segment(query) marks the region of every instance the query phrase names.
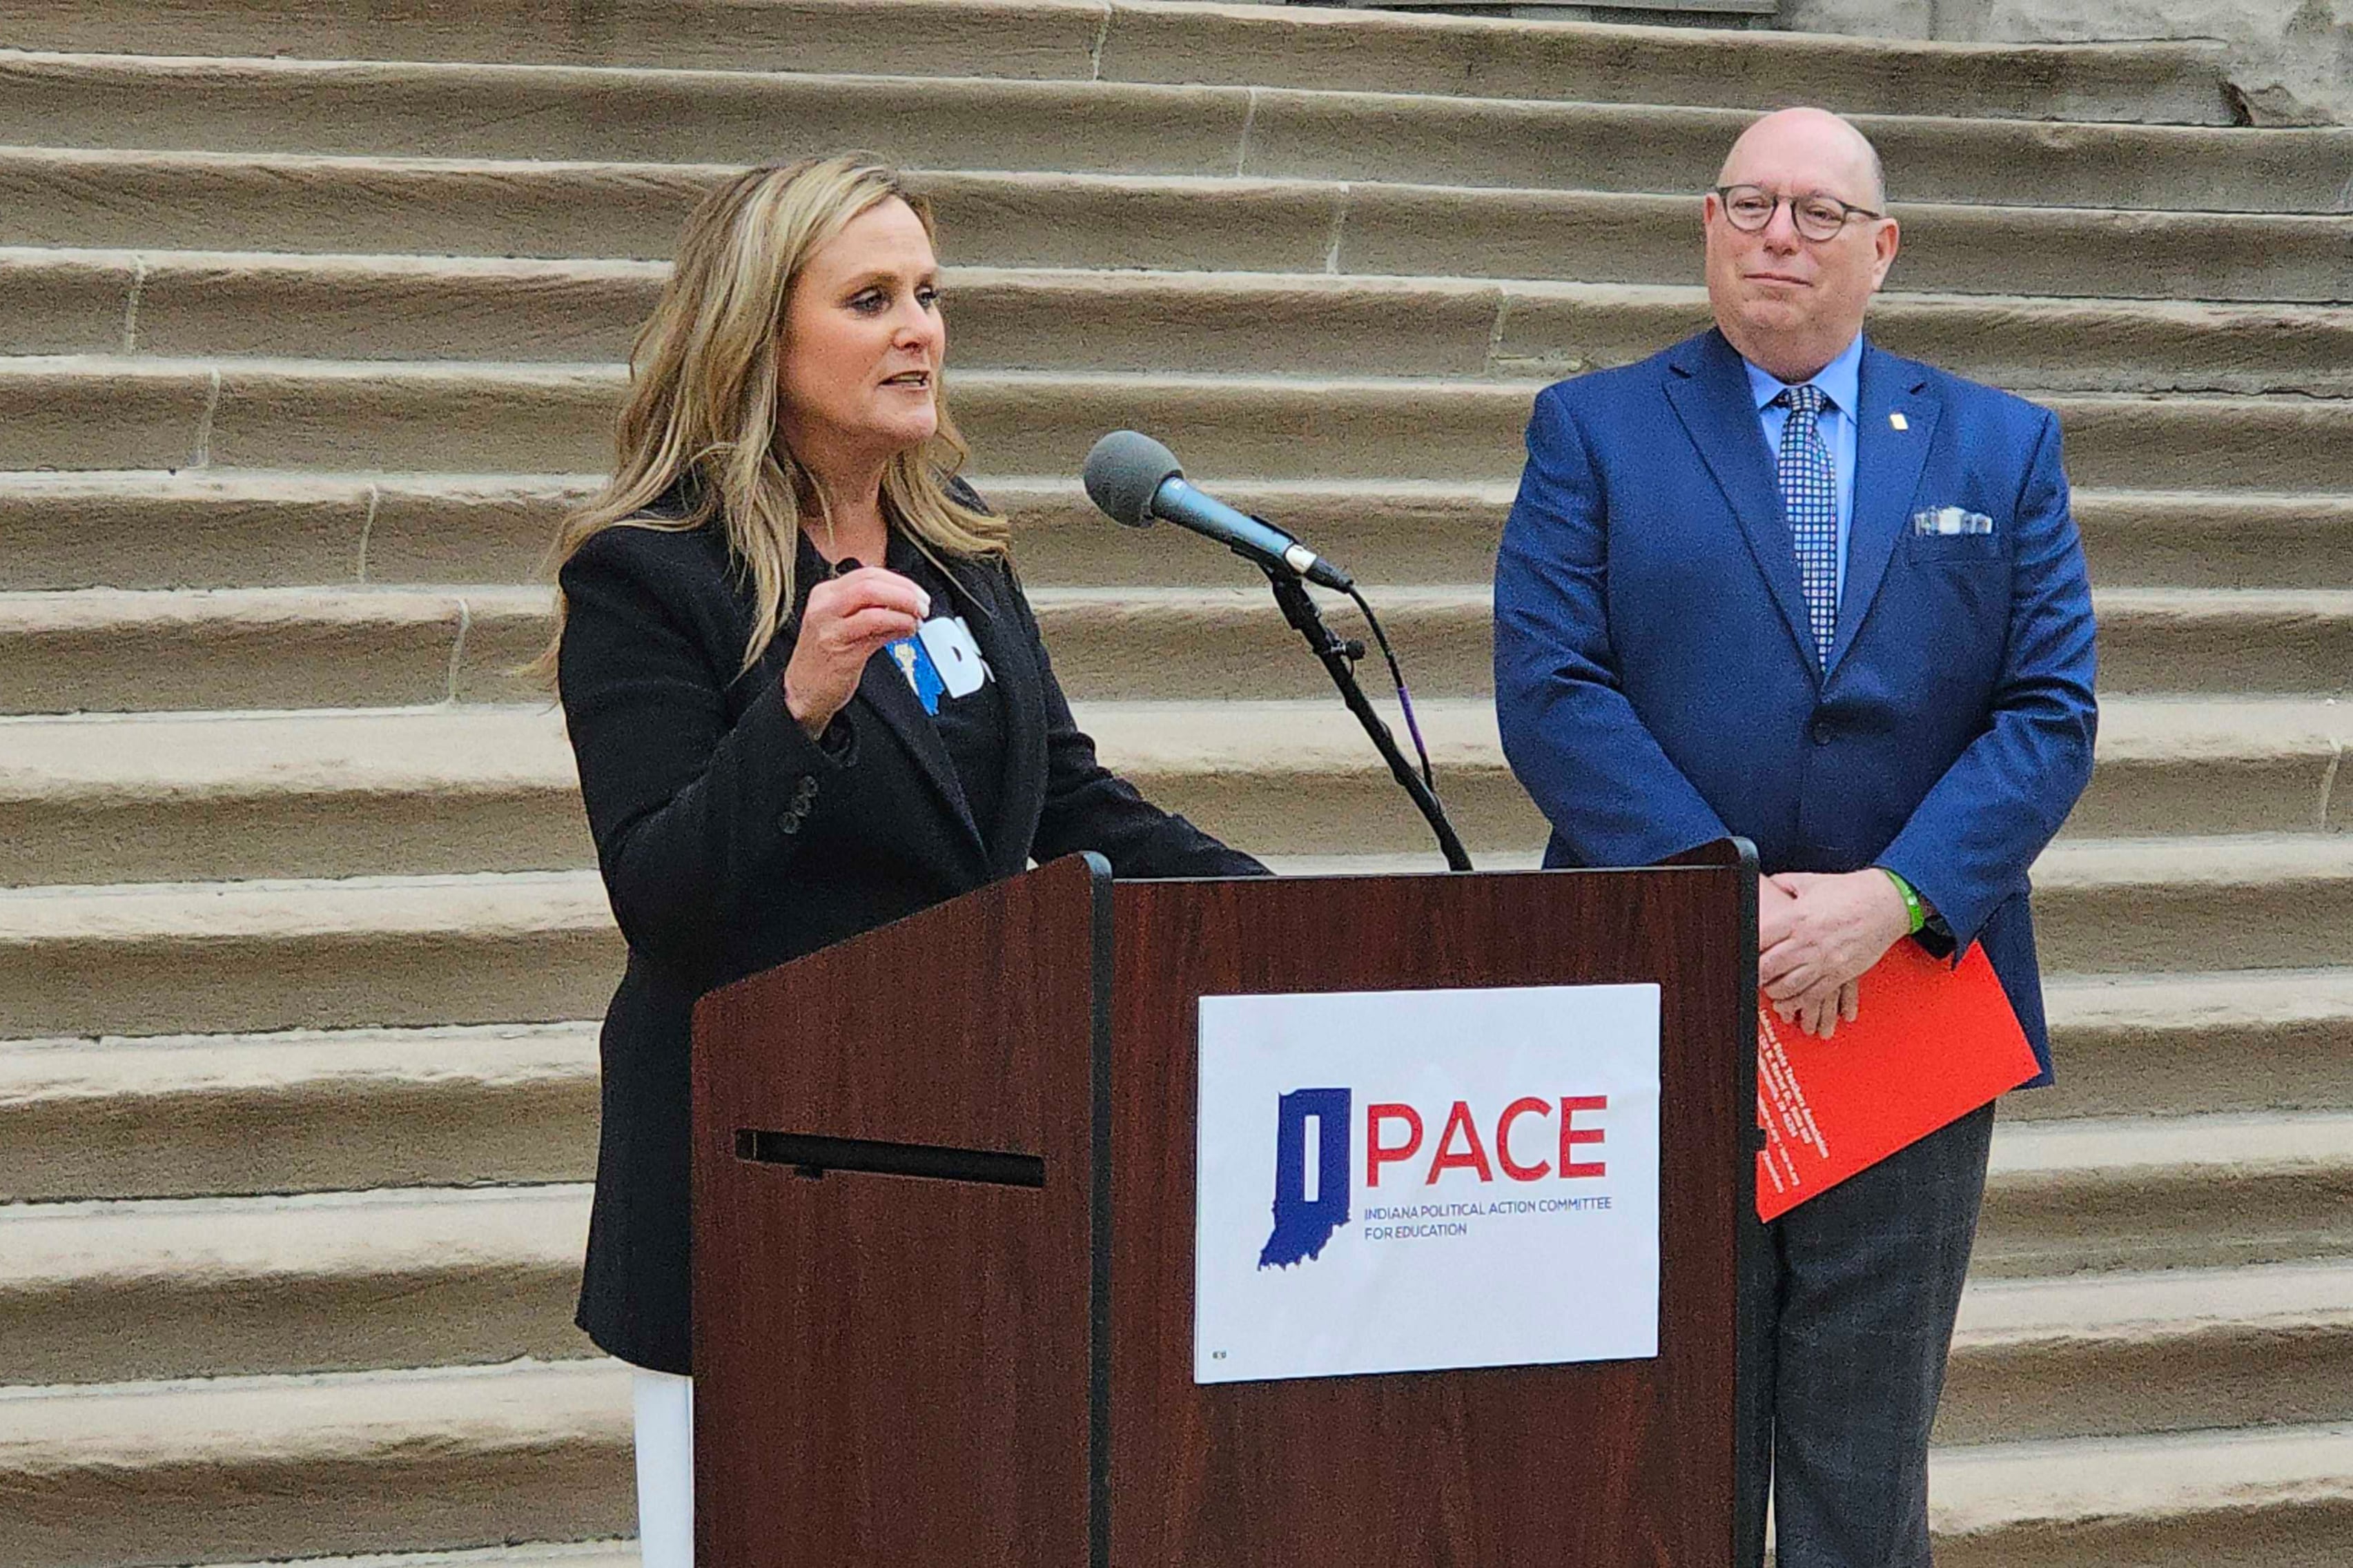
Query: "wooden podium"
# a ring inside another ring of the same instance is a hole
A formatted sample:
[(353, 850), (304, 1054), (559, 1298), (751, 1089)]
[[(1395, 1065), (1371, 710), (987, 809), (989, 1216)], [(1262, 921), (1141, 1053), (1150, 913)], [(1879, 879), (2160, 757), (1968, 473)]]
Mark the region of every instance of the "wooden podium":
[[(1726, 842), (1675, 866), (1638, 870), (1113, 883), (1100, 858), (1075, 856), (715, 992), (698, 1008), (694, 1051), (697, 1561), (714, 1568), (1722, 1568), (1733, 1556), (1738, 1217), (1754, 1204), (1755, 868), (1746, 846)], [(1203, 995), (1641, 982), (1661, 985), (1661, 1323), (1656, 1360), (1204, 1385), (1192, 1380), (1197, 999)]]

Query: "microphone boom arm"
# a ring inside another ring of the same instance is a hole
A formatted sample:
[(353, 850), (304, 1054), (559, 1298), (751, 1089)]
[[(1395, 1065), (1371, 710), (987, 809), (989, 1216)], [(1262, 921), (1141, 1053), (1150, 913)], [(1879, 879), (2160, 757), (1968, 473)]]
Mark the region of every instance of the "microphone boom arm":
[(1388, 764), (1392, 774), (1430, 825), (1451, 871), (1472, 871), (1472, 863), (1438, 798), (1405, 758), (1393, 735), (1364, 693), (1354, 671), (1354, 649), (1327, 627), (1303, 581), (1293, 572), (1254, 561), (1265, 574), (1285, 618), (1301, 635), (1329, 673), (1348, 710), (1355, 715)]

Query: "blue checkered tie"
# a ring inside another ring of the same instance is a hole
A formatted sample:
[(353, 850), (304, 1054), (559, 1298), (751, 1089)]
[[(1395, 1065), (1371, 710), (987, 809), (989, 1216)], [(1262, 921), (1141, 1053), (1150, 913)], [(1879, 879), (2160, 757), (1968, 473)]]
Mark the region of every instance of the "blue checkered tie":
[(1778, 457), (1778, 476), (1788, 521), (1794, 537), (1796, 554), (1818, 657), (1825, 667), (1829, 660), (1838, 621), (1836, 467), (1819, 429), (1819, 413), (1828, 401), (1820, 387), (1809, 384), (1785, 389), (1772, 401), (1789, 409), (1782, 432)]

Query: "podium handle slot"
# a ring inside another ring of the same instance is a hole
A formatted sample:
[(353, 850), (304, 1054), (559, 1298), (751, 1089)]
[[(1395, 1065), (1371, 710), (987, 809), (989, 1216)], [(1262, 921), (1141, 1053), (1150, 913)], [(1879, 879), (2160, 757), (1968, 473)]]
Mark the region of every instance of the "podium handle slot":
[(1046, 1184), (1043, 1157), (1012, 1152), (808, 1135), (746, 1129), (736, 1133), (736, 1155), (744, 1162), (793, 1166), (804, 1176), (818, 1177), (834, 1171), (1040, 1189)]

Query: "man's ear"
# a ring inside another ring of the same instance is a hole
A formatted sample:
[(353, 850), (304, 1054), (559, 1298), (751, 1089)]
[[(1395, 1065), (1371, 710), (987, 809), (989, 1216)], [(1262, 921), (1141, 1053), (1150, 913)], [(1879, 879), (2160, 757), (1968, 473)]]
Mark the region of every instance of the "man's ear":
[(1881, 288), (1900, 250), (1900, 226), (1894, 219), (1888, 218), (1882, 221), (1873, 237), (1875, 257), (1873, 290)]

